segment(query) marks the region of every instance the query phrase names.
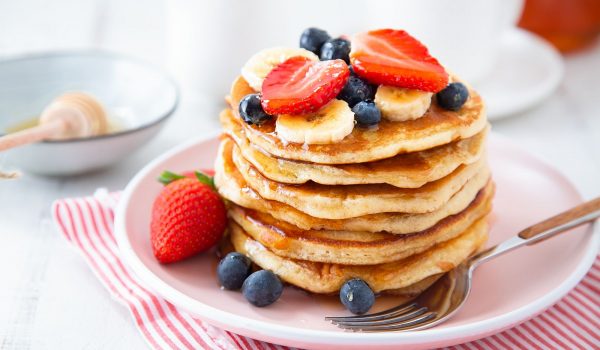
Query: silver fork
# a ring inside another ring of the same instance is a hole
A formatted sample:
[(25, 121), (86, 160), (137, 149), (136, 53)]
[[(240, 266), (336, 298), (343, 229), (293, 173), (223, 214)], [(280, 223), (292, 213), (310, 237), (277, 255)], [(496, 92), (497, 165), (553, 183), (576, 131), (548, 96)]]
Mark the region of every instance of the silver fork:
[(451, 318), (462, 307), (470, 292), (473, 273), (476, 267), (491, 259), (525, 245), (531, 245), (583, 224), (590, 222), (600, 217), (600, 196), (527, 228), (522, 231), (516, 236), (477, 254), (444, 275), (424, 292), (412, 301), (384, 311), (367, 315), (344, 317), (326, 317), (326, 319), (341, 328), (353, 331), (374, 332), (420, 330), (435, 326)]

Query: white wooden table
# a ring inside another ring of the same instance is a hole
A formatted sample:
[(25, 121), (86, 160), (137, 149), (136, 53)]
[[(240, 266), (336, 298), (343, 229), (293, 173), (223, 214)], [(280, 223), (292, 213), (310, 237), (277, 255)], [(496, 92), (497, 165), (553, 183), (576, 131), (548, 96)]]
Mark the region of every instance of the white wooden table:
[[(55, 198), (89, 195), (99, 186), (113, 190), (122, 189), (139, 168), (164, 150), (188, 138), (210, 134), (218, 128), (217, 117), (220, 101), (214, 101), (187, 89), (185, 80), (182, 105), (166, 129), (144, 149), (116, 167), (90, 175), (68, 178), (46, 178), (27, 174), (21, 180), (0, 182), (0, 327), (0, 349), (139, 349), (145, 346), (126, 310), (111, 299), (78, 255), (54, 229), (50, 221), (50, 205)], [(103, 47), (122, 51), (146, 58), (160, 64), (164, 62), (164, 39), (163, 0), (145, 1), (144, 16), (131, 16), (136, 1), (61, 0), (52, 2), (52, 7), (42, 0), (0, 1), (0, 56), (50, 48)], [(564, 172), (587, 199), (600, 194), (600, 44), (583, 52), (567, 57), (565, 79), (556, 93), (542, 105), (523, 114), (493, 124), (494, 131), (507, 136)], [(47, 18), (48, 13), (60, 16), (57, 3), (70, 6), (71, 10), (82, 14), (58, 26)], [(0, 157), (0, 165), (10, 164), (10, 154)], [(46, 6), (44, 11), (34, 9)]]

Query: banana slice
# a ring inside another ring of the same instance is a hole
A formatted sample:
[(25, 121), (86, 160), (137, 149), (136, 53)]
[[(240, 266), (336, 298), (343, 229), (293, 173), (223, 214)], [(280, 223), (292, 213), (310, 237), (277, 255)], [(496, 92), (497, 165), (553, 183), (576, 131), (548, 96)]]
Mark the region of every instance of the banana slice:
[(313, 52), (300, 48), (275, 47), (260, 51), (250, 58), (243, 67), (241, 71), (242, 76), (255, 91), (261, 91), (263, 82), (268, 73), (277, 65), (294, 56), (302, 56), (318, 62), (319, 58)]
[(317, 111), (313, 113), (302, 115), (278, 115), (276, 122), (276, 131), (280, 137), (289, 142), (295, 143), (316, 144), (324, 144), (333, 143), (341, 140), (351, 133), (354, 127), (354, 114), (346, 102), (341, 100), (335, 99)]
[(404, 121), (417, 119), (422, 116), (429, 108), (433, 94), (428, 92), (412, 89), (407, 89), (389, 86), (380, 85), (377, 90), (375, 97), (375, 103), (382, 113), (383, 117), (392, 121)]

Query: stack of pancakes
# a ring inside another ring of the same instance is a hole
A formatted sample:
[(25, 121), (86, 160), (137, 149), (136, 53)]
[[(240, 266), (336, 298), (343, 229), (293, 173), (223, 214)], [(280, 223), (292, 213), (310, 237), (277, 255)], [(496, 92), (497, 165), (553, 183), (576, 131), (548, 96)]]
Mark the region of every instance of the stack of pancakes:
[(221, 195), (228, 200), (229, 236), (235, 250), (246, 255), (261, 268), (271, 270), (286, 282), (311, 292), (325, 294), (336, 293), (349, 278), (362, 278), (375, 291), (413, 296), (424, 290), (443, 273), (455, 267), (480, 248), (487, 239), (487, 216), (490, 210), (494, 190), (486, 160), (485, 141), (488, 129), (483, 103), (479, 95), (471, 89), (469, 99), (459, 111), (447, 111), (436, 105), (435, 98), (425, 116), (412, 121), (394, 122), (383, 120), (374, 128), (355, 127), (352, 133), (341, 141), (333, 144), (307, 145), (288, 143), (277, 136), (272, 121), (259, 126), (244, 123), (238, 113), (238, 102), (246, 95), (255, 92), (241, 76), (234, 83), (228, 101), (231, 107), (220, 114), (224, 132), (216, 165), (215, 182)]

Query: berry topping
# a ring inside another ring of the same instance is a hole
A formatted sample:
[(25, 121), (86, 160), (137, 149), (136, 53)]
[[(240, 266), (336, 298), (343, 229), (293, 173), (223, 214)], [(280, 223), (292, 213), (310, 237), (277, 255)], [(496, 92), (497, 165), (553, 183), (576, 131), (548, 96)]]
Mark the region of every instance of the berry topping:
[(243, 78), (254, 91), (260, 92), (265, 78), (273, 69), (273, 68), (292, 57), (300, 56), (305, 57), (314, 61), (319, 61), (319, 57), (312, 52), (301, 48), (279, 47), (273, 47), (261, 51), (252, 56), (245, 64), (242, 68), (241, 73)]
[(323, 30), (316, 28), (308, 28), (301, 34), (300, 41), (300, 47), (310, 51), (316, 54), (316, 55), (320, 55), (322, 45), (331, 38), (327, 32)]
[(438, 92), (448, 85), (448, 74), (435, 58), (430, 55), (427, 48), (420, 42), (402, 30), (382, 29), (359, 34), (352, 39), (352, 50), (350, 54), (350, 59), (355, 72), (360, 76), (373, 83), (377, 84), (388, 85), (431, 92)]
[(283, 286), (280, 280), (273, 272), (266, 270), (261, 270), (251, 274), (244, 282), (242, 288), (242, 292), (245, 298), (253, 305), (259, 307), (267, 306), (278, 300), (283, 291)]
[(350, 76), (357, 76), (352, 65), (348, 65), (349, 70), (350, 72)]
[(377, 87), (354, 75), (350, 75), (349, 79), (342, 89), (338, 97), (338, 98), (347, 102), (351, 108), (359, 102), (367, 100), (373, 100), (377, 89)]
[(348, 63), (350, 62), (349, 56), (350, 52), (350, 43), (348, 40), (341, 38), (335, 38), (327, 41), (322, 45), (320, 53), (320, 60), (329, 60), (340, 59)]
[(355, 278), (345, 282), (340, 291), (340, 299), (343, 305), (351, 312), (358, 315), (366, 313), (371, 308), (374, 303), (375, 299), (374, 293), (367, 284), (362, 279)]
[(381, 119), (381, 112), (377, 107), (374, 102), (361, 101), (355, 105), (352, 109), (355, 116), (355, 120), (359, 125), (364, 126), (370, 126), (375, 125), (379, 123)]
[(271, 116), (265, 112), (261, 104), (260, 94), (250, 94), (241, 99), (239, 106), (239, 113), (242, 119), (248, 124), (253, 125), (251, 124), (261, 125), (266, 121), (271, 119)]
[(227, 221), (225, 205), (212, 186), (212, 178), (200, 173), (196, 174), (197, 178), (193, 179), (170, 173), (165, 173), (159, 179), (166, 184), (155, 200), (152, 209), (151, 228), (151, 241), (154, 254), (158, 261), (165, 263), (177, 262), (207, 250), (216, 244), (223, 235)]
[(455, 111), (459, 110), (464, 104), (467, 100), (469, 96), (469, 92), (465, 85), (459, 82), (455, 82), (448, 85), (448, 86), (436, 94), (438, 105), (445, 109)]
[(302, 114), (316, 111), (336, 97), (347, 81), (349, 73), (347, 66), (342, 60), (320, 61), (313, 61), (304, 57), (292, 57), (274, 68), (266, 77), (262, 87), (262, 105), (267, 114)]
[(217, 269), (217, 274), (219, 281), (224, 288), (230, 290), (237, 290), (241, 288), (245, 280), (250, 273), (251, 265), (251, 260), (244, 255), (236, 252), (233, 252), (226, 255), (219, 263)]

